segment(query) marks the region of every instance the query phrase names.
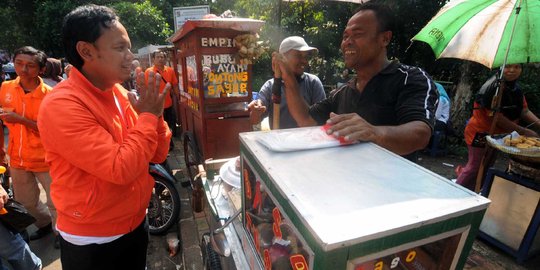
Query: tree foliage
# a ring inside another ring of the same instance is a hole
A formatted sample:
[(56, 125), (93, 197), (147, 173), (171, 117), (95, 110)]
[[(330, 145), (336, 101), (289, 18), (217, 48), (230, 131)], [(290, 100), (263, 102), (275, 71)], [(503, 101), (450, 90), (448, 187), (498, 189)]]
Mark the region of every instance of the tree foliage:
[(33, 33), (35, 33), (33, 18), (35, 7), (33, 0), (3, 0), (0, 9), (0, 21), (2, 28), (0, 31), (0, 49), (4, 49), (10, 51), (10, 52), (24, 44), (33, 44)]
[[(348, 20), (359, 5), (350, 3), (320, 0), (295, 1), (271, 0), (115, 0), (3, 0), (0, 9), (0, 22), (3, 26), (0, 30), (0, 49), (11, 51), (20, 46), (29, 45), (42, 49), (54, 57), (63, 56), (60, 32), (63, 18), (68, 12), (77, 6), (90, 3), (106, 5), (116, 9), (129, 33), (135, 50), (149, 44), (164, 44), (174, 29), (173, 8), (179, 6), (210, 5), (211, 12), (218, 15), (229, 9), (237, 16), (263, 20), (266, 22), (260, 33), (260, 39), (267, 42), (270, 46), (271, 50), (262, 56), (253, 68), (253, 89), (257, 90), (273, 74), (270, 68), (271, 52), (277, 50), (282, 39), (291, 35), (303, 36), (309, 44), (318, 48), (320, 53), (311, 60), (309, 72), (319, 76), (325, 85), (335, 85), (337, 76), (345, 68), (340, 50), (341, 37)], [(388, 51), (389, 57), (405, 63), (422, 67), (430, 73), (434, 79), (448, 82), (448, 85), (459, 85), (447, 88), (450, 95), (455, 97), (454, 104), (460, 105), (454, 111), (460, 120), (454, 122), (462, 125), (470, 114), (472, 99), (477, 89), (493, 71), (474, 63), (458, 60), (436, 60), (430, 47), (421, 42), (411, 43), (411, 39), (448, 0), (423, 1), (415, 0), (372, 0), (386, 3), (391, 6), (397, 16), (399, 22)], [(531, 66), (524, 70), (521, 82), (532, 110), (538, 114), (540, 107), (540, 90), (536, 82), (540, 73), (539, 66)]]
[(78, 1), (62, 1), (46, 0), (38, 3), (33, 16), (37, 14), (43, 14), (34, 23), (35, 31), (35, 41), (31, 43), (34, 46), (45, 51), (48, 55), (55, 56), (63, 55), (62, 37), (61, 30), (64, 16), (79, 5)]
[(135, 50), (149, 44), (164, 44), (166, 39), (171, 36), (173, 32), (160, 11), (147, 0), (140, 3), (119, 2), (112, 5), (121, 19), (129, 34), (132, 44), (132, 49)]
[(10, 6), (5, 6), (0, 9), (0, 23), (3, 27), (0, 28), (0, 43), (1, 41), (0, 49), (6, 50), (10, 52), (17, 48), (21, 44), (31, 44), (27, 42), (29, 42), (30, 36), (26, 35), (22, 30), (24, 27), (17, 21), (11, 20), (11, 19), (16, 11), (16, 9)]
[[(3, 26), (0, 32), (0, 49), (11, 51), (27, 44), (43, 50), (50, 56), (59, 57), (64, 56), (61, 38), (61, 29), (64, 16), (79, 5), (92, 4), (104, 5), (114, 8), (117, 12), (128, 31), (132, 40), (134, 50), (148, 44), (164, 44), (173, 31), (167, 20), (172, 20), (172, 7), (176, 1), (170, 0), (134, 0), (130, 1), (96, 0), (92, 1), (86, 0), (3, 0), (3, 4), (0, 8), (0, 21)], [(168, 12), (168, 17), (164, 17), (163, 8)]]

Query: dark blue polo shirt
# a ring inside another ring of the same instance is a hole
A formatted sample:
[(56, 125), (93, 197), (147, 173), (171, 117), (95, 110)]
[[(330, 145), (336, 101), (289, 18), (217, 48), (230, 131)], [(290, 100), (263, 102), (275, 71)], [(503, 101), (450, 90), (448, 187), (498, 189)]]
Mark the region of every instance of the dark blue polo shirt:
[(322, 126), (329, 118), (330, 111), (339, 114), (356, 113), (374, 126), (395, 126), (414, 121), (421, 121), (426, 123), (433, 129), (435, 121), (436, 102), (439, 95), (433, 82), (427, 73), (419, 68), (405, 65), (394, 61), (368, 82), (361, 94), (355, 87), (356, 78), (351, 79), (347, 84), (331, 92), (328, 98), (311, 106), (310, 115)]

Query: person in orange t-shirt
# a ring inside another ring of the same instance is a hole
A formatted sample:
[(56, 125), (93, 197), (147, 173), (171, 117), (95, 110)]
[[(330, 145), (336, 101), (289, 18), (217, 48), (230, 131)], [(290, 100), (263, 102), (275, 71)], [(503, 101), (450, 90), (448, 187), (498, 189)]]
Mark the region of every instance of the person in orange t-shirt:
[[(178, 80), (175, 73), (174, 69), (165, 65), (166, 61), (166, 53), (158, 50), (152, 53), (152, 57), (154, 65), (145, 71), (145, 78), (148, 79), (148, 75), (150, 71), (161, 75), (163, 82), (160, 87), (160, 93), (162, 93), (166, 83), (170, 83), (172, 87), (170, 93), (165, 97), (164, 108), (163, 116), (169, 127), (172, 131), (173, 136), (176, 136), (176, 113), (174, 109), (172, 98), (178, 95)], [(174, 144), (172, 140), (170, 142), (170, 150), (174, 149)]]
[[(9, 130), (8, 154), (10, 159), (11, 174), (15, 199), (22, 203), (36, 219), (35, 225), (39, 229), (30, 236), (31, 241), (40, 238), (53, 231), (56, 218), (56, 211), (50, 196), (51, 178), (49, 174), (49, 167), (45, 161), (45, 151), (41, 142), (40, 133), (36, 123), (39, 110), (43, 99), (52, 89), (38, 76), (45, 68), (47, 57), (45, 53), (27, 45), (14, 51), (14, 62), (15, 70), (18, 76), (15, 80), (4, 82), (0, 89), (0, 103), (2, 110), (0, 117)], [(47, 207), (39, 200), (40, 190), (36, 179), (41, 183), (47, 195)], [(58, 247), (57, 240), (54, 247)]]
[[(485, 151), (485, 137), (490, 130), (494, 117), (493, 110), (491, 107), (491, 102), (498, 84), (497, 79), (498, 76), (493, 76), (486, 81), (479, 91), (479, 96), (474, 103), (473, 114), (469, 120), (465, 128), (464, 133), (465, 140), (468, 148), (468, 160), (465, 167), (457, 169), (458, 175), (456, 183), (474, 191), (476, 179)], [(540, 119), (528, 109), (527, 103), (517, 81), (522, 72), (522, 66), (519, 64), (510, 64), (505, 66), (503, 73), (503, 82), (505, 85), (505, 89), (503, 93), (500, 110), (501, 114), (496, 124), (494, 134), (508, 133), (514, 131), (522, 135), (538, 137), (538, 133), (533, 130), (540, 130)], [(531, 125), (526, 127), (518, 125), (520, 120)]]

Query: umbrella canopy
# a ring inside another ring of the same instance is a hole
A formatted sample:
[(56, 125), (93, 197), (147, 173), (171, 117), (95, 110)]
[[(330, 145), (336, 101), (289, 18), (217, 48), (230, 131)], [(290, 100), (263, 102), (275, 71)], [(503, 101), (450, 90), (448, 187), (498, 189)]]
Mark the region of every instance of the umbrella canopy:
[[(360, 4), (368, 2), (370, 0), (332, 0), (330, 1), (345, 2), (356, 3)], [(302, 1), (306, 2), (304, 1), (310, 1), (308, 0), (283, 0), (281, 1), (288, 2), (295, 2)]]
[[(446, 4), (412, 40), (418, 40), (428, 43), (434, 51), (437, 58), (456, 58), (478, 62), (488, 67), (493, 68), (508, 64), (535, 62), (540, 62), (540, 0), (453, 0)], [(507, 62), (505, 62), (506, 53), (508, 55)]]

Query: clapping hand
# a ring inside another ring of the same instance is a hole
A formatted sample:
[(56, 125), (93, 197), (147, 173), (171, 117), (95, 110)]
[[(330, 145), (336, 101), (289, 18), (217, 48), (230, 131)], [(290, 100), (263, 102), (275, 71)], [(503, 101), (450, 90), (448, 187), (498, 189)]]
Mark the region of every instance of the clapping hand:
[(281, 78), (285, 79), (288, 77), (294, 77), (294, 74), (292, 70), (289, 65), (288, 59), (282, 54), (275, 51), (272, 55), (272, 67), (276, 78)]
[(262, 115), (266, 110), (266, 106), (263, 105), (260, 99), (259, 99), (251, 101), (248, 106), (248, 110), (250, 111), (250, 120), (251, 124), (257, 124), (261, 122), (262, 120)]
[(138, 98), (136, 94), (137, 93), (129, 92), (128, 95), (130, 102), (135, 109), (139, 113), (148, 112), (153, 114), (157, 116), (162, 116), (163, 112), (163, 107), (165, 98), (171, 88), (171, 84), (167, 83), (162, 93), (159, 93), (160, 85), (163, 82), (160, 74), (156, 74), (151, 70), (148, 75), (148, 82), (146, 82), (144, 73), (140, 72), (137, 76), (137, 86), (139, 94)]

